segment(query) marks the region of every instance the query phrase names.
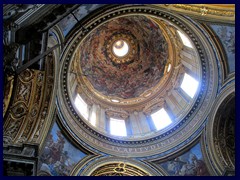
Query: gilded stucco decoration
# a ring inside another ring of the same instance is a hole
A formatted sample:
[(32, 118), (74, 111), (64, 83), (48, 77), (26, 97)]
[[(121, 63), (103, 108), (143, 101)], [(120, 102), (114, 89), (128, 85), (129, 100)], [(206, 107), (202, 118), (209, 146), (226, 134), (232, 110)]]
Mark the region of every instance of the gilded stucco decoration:
[(71, 175), (78, 176), (161, 176), (166, 175), (162, 169), (160, 168), (158, 169), (151, 164), (147, 162), (143, 162), (129, 158), (124, 158), (109, 156), (110, 157), (102, 156), (91, 155), (91, 156), (86, 157), (76, 165), (74, 170), (71, 173)]
[(48, 129), (47, 124), (52, 121), (46, 122), (46, 120), (51, 110), (48, 107), (51, 102), (54, 82), (53, 78), (54, 74), (53, 65), (53, 59), (50, 53), (46, 64), (47, 66), (46, 71), (43, 71), (27, 69), (18, 75), (16, 84), (16, 88), (13, 95), (14, 95), (13, 101), (11, 105), (8, 110), (8, 113), (5, 118), (4, 125), (4, 136), (3, 140), (5, 145), (9, 145), (14, 144), (20, 145), (26, 143), (35, 142), (33, 143), (41, 144), (43, 140), (44, 132)]
[(214, 22), (222, 22), (227, 21), (230, 23), (234, 23), (235, 19), (235, 4), (168, 4), (160, 5), (156, 4), (156, 6), (169, 9), (178, 13), (185, 14), (191, 16), (192, 16), (198, 19), (211, 21)]
[(3, 107), (3, 118), (5, 115), (7, 110), (10, 103), (11, 98), (13, 90), (14, 78), (14, 76), (7, 76), (7, 82), (5, 82), (4, 91)]
[(173, 7), (189, 11), (195, 12), (201, 14), (202, 16), (209, 15), (207, 14), (212, 15), (226, 17), (234, 17), (235, 15), (236, 14), (232, 11), (220, 10), (215, 8), (202, 5), (202, 6), (193, 5), (181, 4), (176, 4), (174, 5), (173, 6)]
[[(14, 143), (21, 143), (29, 141), (30, 135), (30, 130), (33, 130), (35, 122), (36, 123), (35, 119), (39, 112), (40, 106), (39, 102), (41, 102), (42, 97), (44, 72), (39, 71), (35, 70), (31, 70), (27, 69), (18, 76), (17, 83), (18, 84), (16, 87), (15, 98), (12, 104), (12, 106), (4, 124), (4, 140), (6, 139), (5, 143), (9, 144)], [(8, 133), (13, 131), (13, 133)], [(11, 123), (14, 122), (16, 123)]]
[(148, 176), (150, 175), (136, 167), (126, 164), (122, 162), (117, 163), (107, 164), (103, 166), (96, 169), (91, 175), (92, 176)]

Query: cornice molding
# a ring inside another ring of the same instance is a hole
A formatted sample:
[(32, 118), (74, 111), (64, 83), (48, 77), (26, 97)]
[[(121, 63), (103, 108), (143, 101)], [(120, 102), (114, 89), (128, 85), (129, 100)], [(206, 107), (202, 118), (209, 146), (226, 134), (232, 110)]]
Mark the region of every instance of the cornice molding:
[(177, 12), (178, 13), (184, 15), (184, 14), (189, 16), (193, 18), (199, 19), (204, 21), (208, 21), (217, 22), (215, 21), (226, 23), (234, 23), (235, 25), (235, 4), (166, 4), (162, 5), (156, 4), (156, 6), (168, 9), (168, 10)]

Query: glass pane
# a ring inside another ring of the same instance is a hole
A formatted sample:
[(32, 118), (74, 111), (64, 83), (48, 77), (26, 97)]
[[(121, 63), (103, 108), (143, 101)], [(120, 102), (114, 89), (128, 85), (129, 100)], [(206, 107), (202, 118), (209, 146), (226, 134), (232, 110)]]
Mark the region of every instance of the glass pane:
[(125, 120), (116, 119), (114, 118), (110, 118), (110, 132), (112, 135), (121, 136), (127, 136), (126, 128), (125, 124)]
[(88, 120), (88, 106), (85, 102), (80, 96), (79, 94), (78, 94), (75, 100), (75, 105), (78, 110), (83, 117), (87, 120)]
[(165, 111), (163, 107), (162, 109), (152, 114), (151, 116), (157, 130), (163, 129), (164, 128), (171, 124), (172, 122), (166, 111)]
[(91, 117), (90, 122), (94, 127), (96, 124), (96, 113), (97, 112), (93, 111)]
[(182, 84), (181, 83), (181, 88), (192, 98), (193, 98), (197, 90), (198, 86), (198, 81), (197, 81), (192, 77), (186, 73), (185, 73)]
[(184, 45), (188, 47), (193, 48), (190, 41), (182, 32), (178, 31), (177, 31), (182, 40)]

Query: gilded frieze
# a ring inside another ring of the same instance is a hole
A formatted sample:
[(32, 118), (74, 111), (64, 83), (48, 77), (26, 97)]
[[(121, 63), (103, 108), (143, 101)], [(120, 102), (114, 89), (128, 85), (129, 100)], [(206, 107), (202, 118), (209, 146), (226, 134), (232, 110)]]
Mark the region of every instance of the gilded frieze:
[(235, 20), (235, 4), (170, 4), (158, 5), (157, 3), (156, 7), (157, 6), (168, 9), (169, 10), (175, 11), (179, 13), (189, 15), (193, 17), (198, 19), (210, 21), (214, 22), (219, 21), (217, 22), (222, 22), (233, 23)]

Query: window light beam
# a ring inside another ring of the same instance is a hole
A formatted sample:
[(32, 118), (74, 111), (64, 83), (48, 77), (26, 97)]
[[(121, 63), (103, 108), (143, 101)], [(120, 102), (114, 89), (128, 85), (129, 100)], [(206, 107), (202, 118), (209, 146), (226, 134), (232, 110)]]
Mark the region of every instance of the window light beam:
[(188, 47), (193, 48), (193, 47), (189, 39), (189, 38), (186, 37), (185, 34), (181, 33), (183, 32), (177, 31), (179, 35), (182, 40), (184, 45)]
[(198, 84), (199, 84), (197, 80), (196, 80), (192, 77), (186, 73), (185, 73), (181, 86), (182, 89), (192, 98), (193, 98), (197, 90), (198, 86)]
[(88, 120), (88, 106), (85, 102), (80, 96), (79, 94), (78, 94), (75, 100), (75, 102), (74, 102), (77, 109), (83, 117), (87, 120)]
[(110, 134), (118, 136), (127, 136), (127, 133), (125, 124), (125, 120), (117, 119), (113, 118), (110, 118)]
[(152, 119), (157, 130), (160, 130), (166, 127), (172, 123), (172, 121), (168, 115), (164, 108), (163, 108), (158, 111), (152, 114), (151, 115)]
[(91, 115), (90, 122), (93, 126), (96, 126), (96, 112), (94, 110)]

